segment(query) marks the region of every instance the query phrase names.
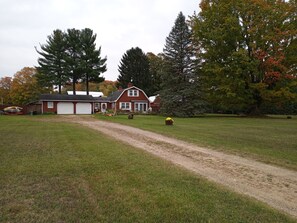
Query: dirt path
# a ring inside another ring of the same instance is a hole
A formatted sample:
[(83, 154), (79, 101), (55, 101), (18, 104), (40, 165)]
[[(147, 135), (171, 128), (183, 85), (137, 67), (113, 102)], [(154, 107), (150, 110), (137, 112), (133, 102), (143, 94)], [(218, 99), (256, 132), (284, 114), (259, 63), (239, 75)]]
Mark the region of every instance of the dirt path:
[(270, 205), (275, 208), (283, 211), (297, 218), (297, 172), (290, 170), (265, 164), (252, 160), (204, 148), (179, 140), (131, 127), (113, 123), (96, 120), (90, 117), (76, 116), (63, 116), (63, 119), (72, 122), (77, 123), (103, 133), (117, 140), (138, 148), (142, 149), (171, 162), (179, 165), (185, 168), (205, 177), (210, 180), (223, 185), (235, 191), (255, 198)]

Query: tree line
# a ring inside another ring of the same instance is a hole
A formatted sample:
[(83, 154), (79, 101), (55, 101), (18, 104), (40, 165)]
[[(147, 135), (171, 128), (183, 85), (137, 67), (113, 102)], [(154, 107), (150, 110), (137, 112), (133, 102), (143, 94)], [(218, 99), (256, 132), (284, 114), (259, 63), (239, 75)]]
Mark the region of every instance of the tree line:
[[(158, 55), (148, 54), (146, 63), (144, 54), (138, 49), (131, 48), (123, 57), (119, 69), (120, 74), (118, 81), (120, 85), (126, 86), (128, 81), (132, 81), (141, 86), (149, 92), (159, 93), (162, 101), (161, 112), (166, 115), (183, 116), (192, 116), (206, 111), (211, 112), (222, 112), (243, 113), (253, 115), (260, 115), (264, 113), (297, 113), (297, 25), (296, 18), (297, 8), (296, 1), (260, 0), (255, 1), (249, 0), (202, 0), (200, 4), (201, 11), (187, 20), (182, 13), (179, 14), (164, 46), (163, 53)], [(141, 67), (142, 71), (136, 72), (137, 67)], [(135, 60), (138, 54), (142, 59)], [(148, 77), (152, 78), (147, 81)]]
[[(117, 87), (127, 87), (129, 82), (144, 90), (149, 96), (159, 94), (161, 98), (161, 114), (188, 117), (204, 112), (227, 112), (252, 114), (256, 115), (264, 113), (297, 113), (297, 27), (296, 16), (297, 10), (296, 1), (262, 0), (202, 0), (200, 4), (200, 12), (191, 16), (187, 19), (182, 13), (178, 14), (171, 31), (166, 39), (163, 52), (156, 55), (152, 53), (145, 53), (138, 47), (129, 48), (123, 55), (118, 66), (119, 75), (117, 81)], [(40, 46), (41, 50), (36, 49), (40, 56), (38, 63), (36, 78), (41, 86), (49, 88), (53, 85), (59, 86), (59, 94), (63, 86), (69, 88), (70, 82), (74, 91), (79, 82), (88, 93), (90, 84), (100, 83), (103, 79), (100, 75), (106, 71), (106, 58), (100, 58), (101, 46), (97, 49), (95, 44), (96, 36), (91, 29), (78, 30), (69, 28), (66, 32), (55, 30), (52, 35), (48, 37), (47, 43)]]
[[(36, 68), (32, 67), (25, 67), (19, 71), (12, 77), (4, 77), (0, 78), (0, 104), (11, 105), (25, 105), (29, 103), (35, 102), (39, 99), (39, 95), (43, 93), (54, 93), (51, 85), (51, 89), (42, 87), (37, 78), (38, 72)], [(89, 83), (89, 87), (90, 91), (101, 91), (104, 95), (108, 95), (113, 92), (117, 90), (115, 81), (109, 81), (105, 80), (105, 81), (98, 83), (93, 82)], [(83, 82), (84, 83), (77, 83), (75, 87), (80, 91), (85, 91), (87, 85)], [(62, 93), (66, 93), (66, 91), (72, 91), (72, 85), (67, 85), (63, 87)]]

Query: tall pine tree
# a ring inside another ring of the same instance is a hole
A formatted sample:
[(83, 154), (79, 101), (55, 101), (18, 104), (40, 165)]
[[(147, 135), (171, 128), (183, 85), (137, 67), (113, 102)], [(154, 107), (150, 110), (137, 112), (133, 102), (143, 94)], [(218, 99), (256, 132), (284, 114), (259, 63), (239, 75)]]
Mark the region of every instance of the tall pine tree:
[(41, 46), (41, 51), (36, 50), (42, 57), (38, 59), (39, 67), (37, 67), (38, 71), (38, 81), (48, 87), (55, 85), (59, 85), (59, 93), (61, 93), (61, 87), (65, 85), (71, 81), (74, 95), (76, 91), (75, 86), (78, 82), (85, 81), (87, 94), (89, 93), (89, 82), (94, 82), (98, 83), (104, 80), (104, 78), (99, 76), (106, 71), (106, 58), (102, 59), (100, 55), (101, 53), (101, 47), (96, 50), (96, 36), (91, 29), (86, 28), (82, 30), (68, 29), (65, 33), (59, 30), (55, 30), (53, 34), (48, 37), (47, 44)]
[(75, 29), (73, 28), (74, 29), (69, 29), (67, 30), (66, 41), (66, 54), (65, 58), (66, 64), (66, 70), (72, 82), (73, 92), (74, 96), (76, 93), (76, 85), (78, 82), (82, 77), (83, 68), (83, 64), (81, 58), (82, 47), (80, 37), (80, 30)]
[(126, 88), (127, 87), (129, 82), (145, 91), (147, 95), (153, 95), (152, 80), (149, 69), (149, 61), (147, 57), (142, 50), (138, 47), (135, 48), (132, 48), (128, 50), (127, 51), (123, 56), (120, 62), (119, 69), (118, 69), (120, 74), (118, 77), (117, 82), (118, 80), (118, 85), (124, 88)]
[(190, 117), (202, 112), (204, 104), (202, 100), (197, 73), (194, 72), (194, 68), (193, 51), (191, 37), (191, 32), (186, 22), (185, 16), (180, 12), (170, 33), (166, 40), (164, 51), (163, 49), (165, 60), (165, 71), (162, 78), (162, 89), (160, 92), (162, 102), (161, 107), (161, 113), (169, 115), (184, 117)]
[(106, 71), (106, 58), (102, 59), (101, 58), (100, 53), (101, 55), (101, 46), (97, 51), (95, 42), (96, 38), (96, 34), (95, 33), (94, 35), (92, 30), (88, 28), (86, 28), (81, 31), (80, 37), (82, 50), (81, 52), (82, 68), (82, 80), (85, 81), (86, 85), (86, 91), (88, 96), (89, 92), (89, 82), (98, 83), (104, 81), (104, 77), (100, 77), (100, 74)]
[(41, 46), (41, 51), (36, 50), (42, 57), (38, 58), (39, 67), (37, 67), (38, 74), (36, 75), (39, 82), (42, 86), (47, 87), (51, 87), (56, 84), (61, 95), (61, 89), (63, 85), (65, 85), (68, 80), (68, 78), (65, 72), (65, 62), (66, 38), (65, 34), (61, 30), (57, 29), (58, 30), (54, 30), (52, 35), (48, 37), (47, 43)]

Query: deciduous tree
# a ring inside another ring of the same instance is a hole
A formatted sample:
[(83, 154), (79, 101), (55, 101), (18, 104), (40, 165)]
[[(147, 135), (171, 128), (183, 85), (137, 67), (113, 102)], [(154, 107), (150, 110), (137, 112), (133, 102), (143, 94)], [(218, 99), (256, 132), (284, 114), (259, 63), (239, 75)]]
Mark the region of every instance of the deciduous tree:
[(0, 80), (0, 103), (3, 104), (8, 104), (12, 103), (11, 97), (10, 94), (11, 87), (12, 83), (12, 78), (10, 77), (2, 77)]
[(99, 87), (100, 91), (105, 95), (103, 96), (107, 96), (111, 94), (112, 92), (117, 91), (116, 82), (117, 81), (110, 81), (106, 80), (104, 81), (99, 84)]
[(294, 62), (288, 62), (288, 55), (287, 50), (293, 43), (296, 38), (296, 28), (292, 24), (293, 20), (291, 16), (292, 10), (292, 5), (287, 1), (282, 1), (274, 0), (270, 1), (262, 0), (202, 0), (200, 6), (202, 11), (197, 15), (192, 17), (195, 44), (202, 48), (198, 55), (202, 60), (202, 66), (203, 78), (209, 101), (223, 108), (239, 110), (254, 114), (261, 113), (261, 106), (267, 101), (279, 103), (292, 100), (296, 97), (290, 84), (295, 78), (295, 74), (289, 72), (289, 66), (293, 66)]
[(26, 67), (16, 73), (13, 78), (10, 92), (11, 98), (13, 103), (20, 105), (24, 105), (28, 103), (38, 99), (38, 98), (41, 92), (42, 94), (42, 89), (38, 83), (37, 81), (36, 74), (37, 72), (35, 68), (30, 67)]

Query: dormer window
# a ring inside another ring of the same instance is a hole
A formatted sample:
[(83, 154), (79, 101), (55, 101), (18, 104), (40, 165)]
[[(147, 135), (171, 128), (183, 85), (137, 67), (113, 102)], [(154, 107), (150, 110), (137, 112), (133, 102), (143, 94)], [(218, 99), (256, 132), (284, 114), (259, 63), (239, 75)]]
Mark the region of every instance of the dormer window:
[(128, 89), (128, 96), (131, 97), (138, 97), (139, 95), (139, 91), (134, 89), (130, 89), (129, 91)]

